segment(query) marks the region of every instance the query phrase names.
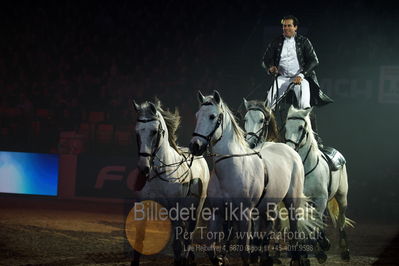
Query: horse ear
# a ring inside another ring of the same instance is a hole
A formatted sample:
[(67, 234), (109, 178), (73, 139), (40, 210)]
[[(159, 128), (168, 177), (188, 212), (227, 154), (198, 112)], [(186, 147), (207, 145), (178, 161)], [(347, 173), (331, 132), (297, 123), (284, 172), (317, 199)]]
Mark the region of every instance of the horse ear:
[(295, 109), (293, 105), (290, 105), (289, 110), (288, 108), (288, 113), (286, 114), (294, 112), (294, 108)]
[(140, 108), (140, 106), (134, 101), (136, 100), (131, 100), (131, 104), (133, 108), (134, 108), (136, 112), (139, 112)]
[(205, 96), (200, 92), (202, 91), (198, 91), (198, 100), (200, 104), (203, 104), (205, 100)]
[(155, 105), (151, 102), (149, 102), (150, 109), (152, 114), (155, 115), (156, 115), (157, 109)]
[(220, 104), (221, 100), (221, 98), (219, 92), (216, 90), (214, 90), (214, 95), (213, 96), (217, 104)]
[(244, 97), (243, 99), (244, 105), (246, 109), (247, 111), (248, 109), (248, 103), (246, 99)]
[(154, 103), (154, 104), (156, 108), (157, 109), (161, 108), (161, 104), (160, 100), (156, 97), (155, 96)]
[(305, 111), (306, 116), (310, 114), (312, 112), (313, 108), (314, 107), (308, 107), (310, 108), (306, 108)]

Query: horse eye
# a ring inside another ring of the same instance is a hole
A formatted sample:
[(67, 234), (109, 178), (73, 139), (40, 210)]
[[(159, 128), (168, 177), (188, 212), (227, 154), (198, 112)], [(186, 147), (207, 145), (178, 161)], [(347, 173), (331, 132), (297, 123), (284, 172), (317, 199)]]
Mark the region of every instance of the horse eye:
[(151, 133), (152, 137), (153, 136), (157, 134), (157, 130), (152, 130)]
[(259, 122), (259, 123), (263, 123), (264, 121), (264, 119), (260, 119)]
[(214, 116), (213, 114), (209, 116), (210, 121), (211, 120), (214, 120), (215, 118), (215, 114)]

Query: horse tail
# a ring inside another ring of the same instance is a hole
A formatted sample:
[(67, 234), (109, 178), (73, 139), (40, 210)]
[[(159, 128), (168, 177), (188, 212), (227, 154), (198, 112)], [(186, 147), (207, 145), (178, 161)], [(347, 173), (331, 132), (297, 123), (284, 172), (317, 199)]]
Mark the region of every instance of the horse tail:
[(336, 228), (337, 226), (338, 217), (339, 213), (339, 206), (337, 200), (334, 198), (332, 198), (328, 203), (327, 207), (328, 211), (330, 217), (334, 227)]
[(313, 206), (311, 199), (303, 194), (301, 198), (299, 212), (297, 215), (298, 219), (298, 231), (300, 232), (304, 232), (307, 236), (314, 232), (318, 230), (318, 228), (323, 228), (325, 225), (322, 219), (321, 220), (322, 215), (319, 214), (319, 213)]
[[(321, 218), (321, 216), (313, 206), (312, 206), (310, 198), (302, 195), (299, 206), (296, 211), (297, 225), (297, 229), (299, 233), (304, 233), (306, 237), (310, 236), (320, 228), (324, 227), (324, 224)], [(285, 205), (280, 203), (277, 208), (279, 209), (283, 215), (281, 215), (280, 231), (282, 232), (286, 230), (290, 227), (288, 215), (289, 215), (289, 211), (287, 210)]]
[[(332, 222), (334, 227), (336, 228), (339, 214), (339, 209), (340, 211), (339, 205), (335, 197), (328, 202), (327, 209)], [(353, 228), (355, 227), (356, 222), (353, 220), (349, 218), (345, 217), (345, 226), (349, 226)]]

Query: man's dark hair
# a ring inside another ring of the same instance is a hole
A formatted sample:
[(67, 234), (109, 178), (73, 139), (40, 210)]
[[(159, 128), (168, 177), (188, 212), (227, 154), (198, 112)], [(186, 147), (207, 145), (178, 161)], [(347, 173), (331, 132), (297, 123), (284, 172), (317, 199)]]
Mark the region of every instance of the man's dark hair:
[(293, 25), (296, 26), (300, 23), (299, 22), (298, 18), (294, 17), (296, 16), (290, 15), (286, 15), (288, 16), (284, 16), (281, 22), (282, 24), (284, 20), (292, 19), (293, 21)]

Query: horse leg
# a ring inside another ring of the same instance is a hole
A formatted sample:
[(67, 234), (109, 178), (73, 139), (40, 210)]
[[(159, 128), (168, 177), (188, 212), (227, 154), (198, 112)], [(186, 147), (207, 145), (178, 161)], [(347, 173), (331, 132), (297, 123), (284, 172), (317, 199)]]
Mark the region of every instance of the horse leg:
[(250, 241), (250, 263), (257, 263), (261, 254), (260, 249), (261, 249), (262, 241), (260, 234), (261, 232), (260, 223), (259, 219), (255, 220), (251, 220), (251, 226), (252, 230), (251, 234), (254, 236), (250, 239), (253, 241)]
[(131, 265), (135, 265), (135, 266), (140, 264), (140, 260), (141, 254), (139, 251), (143, 251), (143, 244), (145, 237), (145, 230), (147, 222), (146, 218), (141, 221), (138, 221), (136, 225), (136, 233), (135, 242), (133, 246), (134, 251), (133, 252), (133, 260), (131, 263)]
[[(282, 261), (280, 260), (281, 254), (281, 248), (280, 243), (276, 240), (274, 240), (278, 242), (274, 242), (274, 250), (273, 263), (276, 264), (282, 264)], [(277, 218), (274, 222), (274, 231), (276, 232), (280, 232), (282, 229), (281, 219), (278, 216)]]
[(241, 236), (238, 242), (238, 245), (241, 250), (242, 265), (249, 265), (249, 235), (247, 235), (251, 233), (251, 220), (249, 219), (243, 218), (243, 219), (239, 221), (239, 231), (241, 234)]
[[(320, 264), (324, 263), (327, 259), (327, 256), (325, 252), (326, 251), (330, 248), (330, 242), (325, 235), (324, 230), (324, 228), (319, 228), (319, 231), (318, 231), (315, 239), (310, 239), (310, 242), (314, 249), (316, 258)], [(326, 210), (327, 202), (327, 191), (324, 191), (326, 192), (322, 193), (326, 195), (323, 197), (314, 198), (313, 201), (315, 205), (315, 207), (319, 215), (320, 221), (322, 221), (324, 212)]]
[(230, 251), (231, 236), (230, 235), (233, 230), (233, 225), (231, 221), (224, 221), (223, 224), (223, 229), (225, 238), (223, 240), (222, 252), (222, 257), (226, 260), (227, 255)]
[(284, 198), (284, 203), (287, 209), (291, 211), (294, 207), (295, 212), (293, 213), (290, 211), (288, 212), (288, 216), (290, 227), (290, 231), (294, 237), (294, 238), (292, 239), (289, 239), (289, 252), (291, 256), (290, 266), (297, 265), (310, 265), (310, 261), (306, 258), (302, 258), (301, 255), (301, 250), (300, 245), (304, 244), (298, 239), (296, 239), (295, 236), (297, 235), (298, 229), (298, 220), (296, 216), (297, 211), (300, 206), (301, 206), (300, 201), (303, 199), (297, 198), (286, 198), (285, 200)]
[(195, 219), (189, 219), (187, 222), (187, 227), (186, 225), (188, 235), (189, 236), (184, 238), (184, 254), (182, 260), (182, 264), (185, 265), (195, 265), (195, 257), (192, 245), (193, 239), (192, 240), (194, 229), (195, 231), (196, 225), (196, 221), (194, 216), (193, 218)]
[(192, 198), (188, 198), (186, 202), (185, 203), (185, 207), (187, 208), (194, 207), (195, 205), (196, 209), (195, 216), (190, 216), (185, 223), (183, 223), (185, 226), (185, 237), (183, 237), (183, 249), (182, 264), (185, 265), (195, 265), (195, 258), (194, 249), (192, 245), (193, 243), (193, 235), (196, 228), (197, 223), (197, 219), (199, 219), (199, 211), (201, 211), (204, 204), (204, 200), (197, 197), (198, 196), (193, 196)]
[(335, 195), (335, 198), (337, 201), (339, 209), (338, 220), (337, 222), (339, 234), (339, 244), (341, 251), (341, 256), (342, 260), (346, 261), (350, 261), (350, 256), (345, 228), (346, 224), (346, 215), (345, 215), (347, 207), (348, 184), (347, 172), (346, 171), (346, 166), (344, 165), (340, 170), (340, 176), (338, 189)]
[(182, 252), (183, 248), (182, 241), (177, 234), (177, 229), (179, 226), (182, 231), (184, 227), (182, 223), (175, 221), (177, 222), (173, 222), (174, 234), (172, 244), (173, 249), (174, 253), (174, 265), (180, 265), (184, 264), (182, 256)]
[(341, 256), (342, 260), (347, 261), (351, 260), (350, 259), (350, 255), (348, 245), (347, 237), (345, 229), (345, 224), (346, 218), (345, 214), (347, 206), (347, 195), (345, 194), (339, 194), (337, 193), (335, 197), (337, 200), (339, 207), (338, 225), (339, 237), (339, 244), (341, 251)]
[(134, 250), (133, 253), (133, 261), (131, 262), (131, 266), (139, 266), (140, 264), (140, 259), (141, 253), (137, 252), (139, 251)]
[(212, 207), (216, 209), (214, 217), (213, 215), (209, 220), (208, 227), (208, 236), (210, 232), (212, 237), (208, 237), (206, 238), (208, 247), (207, 250), (208, 257), (213, 265), (225, 265), (226, 263), (226, 258), (222, 256), (218, 256), (216, 253), (215, 245), (217, 240), (215, 236), (220, 235), (218, 230), (222, 230), (223, 222), (221, 213), (219, 207)]
[(318, 241), (320, 248), (324, 251), (328, 251), (330, 249), (331, 245), (330, 241), (327, 237), (325, 233), (325, 231), (324, 229), (320, 229), (320, 233)]
[(263, 232), (267, 234), (261, 239), (262, 241), (260, 248), (262, 252), (261, 251), (260, 265), (265, 266), (269, 266), (273, 265), (274, 261), (274, 260), (270, 255), (269, 250), (269, 246), (270, 234), (272, 231), (273, 225), (273, 221), (265, 217), (261, 217), (261, 220), (259, 221), (260, 225), (260, 228), (264, 230)]

